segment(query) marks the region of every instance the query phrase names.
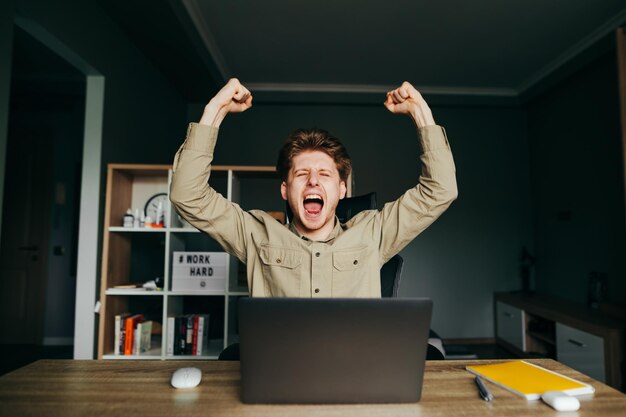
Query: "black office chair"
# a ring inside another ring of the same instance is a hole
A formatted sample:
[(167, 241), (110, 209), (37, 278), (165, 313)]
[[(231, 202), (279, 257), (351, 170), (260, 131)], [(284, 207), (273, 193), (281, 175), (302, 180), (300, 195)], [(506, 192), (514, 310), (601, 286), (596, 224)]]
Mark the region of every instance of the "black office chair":
[[(336, 210), (336, 214), (340, 222), (344, 223), (361, 211), (377, 209), (377, 196), (375, 192), (347, 198), (340, 200)], [(400, 255), (396, 254), (384, 264), (380, 271), (381, 285), (381, 297), (397, 297), (402, 271), (403, 263), (403, 259)], [(427, 356), (427, 360), (440, 360), (445, 359), (445, 350), (442, 340), (438, 334), (431, 329), (429, 333)]]

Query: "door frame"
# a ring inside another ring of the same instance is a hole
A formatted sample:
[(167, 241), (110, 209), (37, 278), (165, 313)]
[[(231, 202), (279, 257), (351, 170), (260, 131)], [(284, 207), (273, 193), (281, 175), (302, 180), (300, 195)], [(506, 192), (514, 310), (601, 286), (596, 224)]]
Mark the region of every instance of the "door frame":
[[(75, 52), (47, 30), (32, 20), (16, 15), (13, 20), (14, 24), (26, 32), (65, 60), (86, 76), (86, 95), (80, 199), (77, 268), (74, 333), (74, 351), (73, 355), (75, 359), (93, 359), (95, 343), (95, 311), (98, 258), (100, 194), (103, 114), (104, 109), (105, 77)], [(0, 183), (4, 184), (5, 177), (4, 170), (0, 174)], [(0, 208), (2, 205), (4, 196), (0, 194)], [(6, 139), (2, 144), (6, 148)]]

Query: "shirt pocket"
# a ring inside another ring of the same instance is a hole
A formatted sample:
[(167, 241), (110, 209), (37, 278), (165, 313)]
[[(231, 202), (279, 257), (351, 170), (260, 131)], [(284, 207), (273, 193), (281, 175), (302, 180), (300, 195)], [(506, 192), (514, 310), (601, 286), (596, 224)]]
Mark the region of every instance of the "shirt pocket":
[(368, 251), (367, 246), (353, 249), (333, 252), (332, 297), (352, 297), (364, 294), (369, 294), (369, 282), (367, 279), (367, 274), (364, 273)]
[(302, 252), (294, 249), (270, 246), (261, 246), (259, 251), (262, 264), (264, 282), (270, 296), (296, 297), (300, 297), (301, 271)]

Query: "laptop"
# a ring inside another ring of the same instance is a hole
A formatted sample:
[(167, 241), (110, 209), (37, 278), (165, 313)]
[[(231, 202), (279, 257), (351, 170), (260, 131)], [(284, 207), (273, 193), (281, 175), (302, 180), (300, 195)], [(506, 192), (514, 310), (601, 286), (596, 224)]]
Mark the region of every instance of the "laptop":
[(241, 394), (243, 403), (292, 403), (307, 404), (348, 403), (399, 403), (420, 401), (432, 307), (432, 300), (423, 298), (335, 299), (268, 298), (244, 298), (239, 301), (240, 354), (242, 390)]

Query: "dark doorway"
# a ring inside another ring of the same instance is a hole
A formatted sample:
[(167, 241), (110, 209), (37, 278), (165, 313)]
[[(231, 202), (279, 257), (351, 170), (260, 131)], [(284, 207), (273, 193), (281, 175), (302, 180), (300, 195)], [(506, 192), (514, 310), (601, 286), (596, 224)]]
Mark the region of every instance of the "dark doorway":
[(31, 351), (43, 355), (47, 345), (57, 353), (60, 345), (71, 354), (73, 346), (78, 216), (85, 107), (85, 76), (22, 29), (15, 26), (13, 52), (10, 106), (3, 210), (0, 263), (0, 342), (3, 351)]

